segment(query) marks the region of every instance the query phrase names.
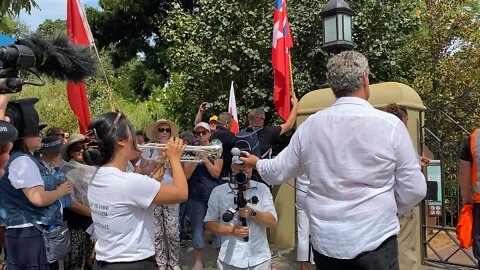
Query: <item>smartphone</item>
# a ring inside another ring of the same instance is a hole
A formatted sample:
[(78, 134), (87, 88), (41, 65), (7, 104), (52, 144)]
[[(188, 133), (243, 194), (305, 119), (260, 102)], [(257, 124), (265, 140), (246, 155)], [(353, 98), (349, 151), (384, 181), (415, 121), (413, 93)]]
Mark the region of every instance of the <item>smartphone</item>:
[(213, 104), (211, 103), (205, 103), (205, 108), (207, 109), (213, 106)]

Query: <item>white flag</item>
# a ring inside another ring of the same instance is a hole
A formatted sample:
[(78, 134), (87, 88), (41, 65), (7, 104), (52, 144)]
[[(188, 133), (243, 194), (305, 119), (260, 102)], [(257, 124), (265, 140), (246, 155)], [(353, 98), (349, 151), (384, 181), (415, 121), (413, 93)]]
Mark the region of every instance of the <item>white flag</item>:
[(234, 91), (233, 81), (232, 80), (231, 86), (229, 100), (229, 104), (228, 111), (233, 117), (233, 122), (230, 131), (234, 133), (235, 134), (239, 132), (239, 128), (237, 112), (236, 101)]

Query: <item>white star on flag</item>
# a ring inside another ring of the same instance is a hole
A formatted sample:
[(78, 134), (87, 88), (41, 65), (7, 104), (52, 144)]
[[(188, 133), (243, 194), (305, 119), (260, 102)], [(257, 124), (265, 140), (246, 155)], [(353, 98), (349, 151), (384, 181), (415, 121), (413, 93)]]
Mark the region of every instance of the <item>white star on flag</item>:
[(275, 50), (276, 48), (278, 38), (279, 39), (284, 37), (283, 32), (278, 30), (279, 28), (279, 21), (277, 21), (274, 26), (273, 33), (273, 45), (272, 45)]

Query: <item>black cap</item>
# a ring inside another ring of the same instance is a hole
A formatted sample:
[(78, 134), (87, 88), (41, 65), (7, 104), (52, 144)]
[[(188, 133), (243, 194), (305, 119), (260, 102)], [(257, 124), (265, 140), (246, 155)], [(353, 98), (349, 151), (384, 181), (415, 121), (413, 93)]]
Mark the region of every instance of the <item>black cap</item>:
[(18, 132), (18, 138), (38, 136), (41, 129), (45, 128), (47, 125), (39, 123), (39, 117), (37, 112), (34, 107), (34, 104), (39, 100), (36, 98), (27, 98), (25, 99), (15, 100), (8, 103), (6, 114), (10, 119), (11, 123), (15, 126)]

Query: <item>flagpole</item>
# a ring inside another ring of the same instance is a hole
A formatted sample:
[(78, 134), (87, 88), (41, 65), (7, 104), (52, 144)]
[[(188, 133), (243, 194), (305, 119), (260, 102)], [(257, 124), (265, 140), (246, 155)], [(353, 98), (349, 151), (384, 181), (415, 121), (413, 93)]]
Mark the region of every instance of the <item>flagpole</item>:
[(287, 52), (289, 60), (290, 77), (290, 84), (291, 96), (294, 97), (296, 96), (294, 90), (293, 78), (292, 65), (291, 60), (290, 51), (287, 47)]
[(108, 93), (108, 95), (112, 111), (115, 111), (115, 108), (113, 98), (112, 90), (109, 84), (109, 83), (104, 67), (100, 58), (100, 56), (96, 46), (95, 42), (93, 42), (93, 46), (97, 56), (102, 72), (106, 82)]

